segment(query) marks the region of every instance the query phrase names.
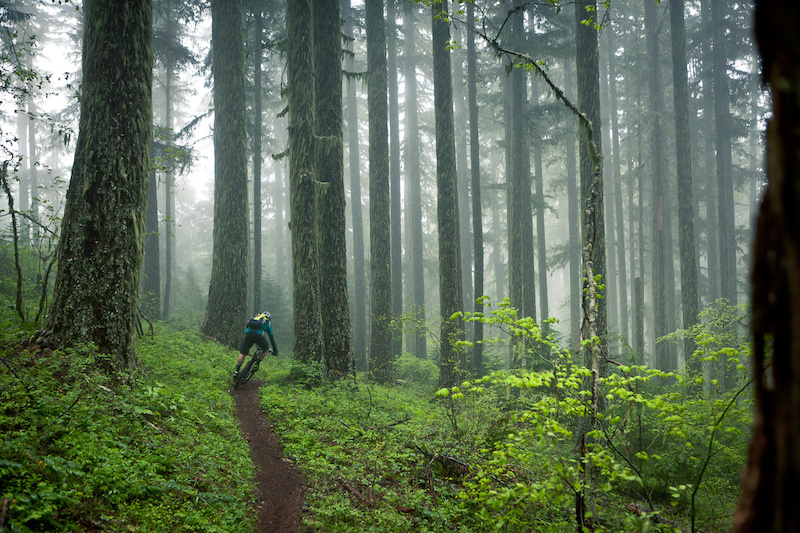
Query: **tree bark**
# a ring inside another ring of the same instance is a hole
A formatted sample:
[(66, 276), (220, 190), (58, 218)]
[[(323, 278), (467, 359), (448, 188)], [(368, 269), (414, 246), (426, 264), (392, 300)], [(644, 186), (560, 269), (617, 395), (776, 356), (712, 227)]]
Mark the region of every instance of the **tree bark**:
[(440, 343), (440, 366), (439, 387), (452, 387), (464, 368), (463, 350), (455, 345), (464, 338), (464, 329), (461, 320), (450, 318), (453, 314), (463, 310), (463, 303), (460, 249), (458, 197), (454, 130), (452, 81), (450, 53), (447, 47), (450, 39), (448, 12), (448, 1), (431, 6), (431, 13), (433, 40), (434, 102), (435, 116), (437, 185), (437, 215), (439, 247), (440, 309), (442, 321)]
[[(350, 183), (353, 235), (353, 260), (354, 270), (353, 295), (355, 303), (352, 326), (352, 346), (357, 369), (361, 371), (368, 371), (368, 362), (366, 340), (366, 319), (365, 304), (367, 300), (366, 291), (366, 272), (364, 252), (364, 236), (361, 191), (361, 181), (358, 126), (358, 107), (356, 95), (356, 80), (347, 78), (347, 116)], [(346, 35), (353, 37), (354, 16), (348, 0), (343, 2), (343, 11)], [(346, 67), (349, 72), (353, 71), (354, 65), (352, 54), (347, 54)], [(347, 48), (351, 53), (353, 49), (352, 43), (348, 43)]]
[(387, 92), (388, 88), (385, 27), (383, 11), (383, 0), (373, 0), (366, 3), (366, 21), (368, 68), (369, 141), (370, 218), (371, 308), (370, 363), (372, 376), (380, 383), (387, 383), (392, 377), (392, 337), (390, 323), (392, 314), (390, 202), (388, 124)]
[(734, 530), (738, 533), (761, 532), (800, 532), (800, 518), (796, 511), (795, 495), (800, 476), (800, 387), (800, 238), (798, 214), (800, 210), (800, 153), (796, 150), (800, 139), (800, 42), (797, 31), (800, 20), (800, 5), (790, 0), (760, 1), (756, 2), (755, 22), (756, 37), (763, 60), (763, 76), (772, 91), (773, 116), (767, 127), (767, 170), (768, 184), (760, 210), (754, 247), (754, 260), (751, 274), (752, 294), (753, 363), (757, 412), (748, 463), (743, 480), (742, 498), (734, 518)]
[[(399, 319), (403, 313), (402, 254), (401, 214), (401, 187), (398, 90), (396, 7), (396, 0), (387, 0), (387, 32), (389, 109), (390, 151), (390, 207), (391, 229), (391, 256), (392, 314), (395, 319)], [(402, 331), (399, 327), (392, 331), (392, 352), (393, 356), (399, 356), (402, 351)]]
[(320, 248), (320, 282), (321, 306), (325, 311), (322, 317), (326, 368), (331, 376), (343, 376), (352, 371), (353, 366), (348, 292), (347, 288), (346, 205), (343, 172), (342, 85), (341, 21), (339, 0), (314, 0), (315, 90), (317, 149), (316, 171), (320, 181), (329, 184), (319, 196), (318, 205), (318, 228)]
[(139, 279), (143, 256), (144, 223), (149, 172), (149, 147), (152, 121), (151, 110), (153, 56), (152, 51), (152, 4), (150, 0), (109, 1), (105, 0), (87, 0), (84, 5), (83, 75), (79, 131), (58, 249), (58, 267), (51, 311), (45, 327), (56, 347), (93, 342), (100, 352), (114, 355), (117, 366), (131, 369), (139, 367), (133, 340), (138, 310)]
[[(424, 275), (422, 215), (422, 203), (420, 177), (419, 138), (415, 43), (414, 3), (406, 1), (404, 15), (404, 51), (405, 85), (404, 95), (405, 103), (405, 151), (406, 183), (408, 190), (406, 216), (411, 265), (412, 300), (414, 308), (414, 312), (423, 323), (426, 319)], [(427, 358), (427, 336), (424, 328), (420, 328), (415, 334), (413, 353), (418, 358)]]
[(244, 47), (241, 0), (212, 0), (212, 38), (214, 45), (212, 52), (212, 69), (214, 81), (214, 145), (215, 167), (213, 244), (212, 266), (207, 307), (202, 332), (229, 347), (236, 347), (240, 341), (247, 308), (248, 215), (247, 194), (247, 142), (245, 100)]
[(324, 352), (319, 283), (319, 261), (316, 200), (317, 184), (314, 173), (314, 76), (312, 58), (312, 21), (311, 0), (293, 0), (287, 4), (286, 20), (288, 39), (288, 60), (287, 69), (289, 100), (290, 203), (290, 227), (292, 242), (292, 264), (294, 319), (294, 357), (305, 363), (324, 363)]

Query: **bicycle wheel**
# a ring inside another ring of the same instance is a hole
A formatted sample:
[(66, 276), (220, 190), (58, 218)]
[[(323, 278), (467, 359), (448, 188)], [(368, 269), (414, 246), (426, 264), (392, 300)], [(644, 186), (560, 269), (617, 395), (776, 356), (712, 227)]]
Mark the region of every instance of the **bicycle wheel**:
[(251, 371), (253, 363), (252, 357), (239, 372), (237, 376), (234, 380), (233, 387), (235, 391), (239, 386), (245, 383), (250, 379), (251, 375)]

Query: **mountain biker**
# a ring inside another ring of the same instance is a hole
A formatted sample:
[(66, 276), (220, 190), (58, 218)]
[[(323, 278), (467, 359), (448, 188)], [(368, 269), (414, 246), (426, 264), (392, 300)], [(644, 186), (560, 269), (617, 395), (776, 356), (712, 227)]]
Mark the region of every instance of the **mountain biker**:
[(256, 315), (247, 322), (245, 334), (240, 349), (240, 354), (237, 360), (234, 376), (236, 378), (243, 362), (250, 348), (255, 344), (260, 348), (262, 352), (259, 358), (254, 362), (253, 373), (257, 371), (260, 362), (264, 357), (268, 351), (268, 345), (263, 333), (267, 333), (271, 342), (273, 350), (273, 355), (278, 356), (278, 351), (273, 334), (270, 321), (271, 315), (267, 311)]

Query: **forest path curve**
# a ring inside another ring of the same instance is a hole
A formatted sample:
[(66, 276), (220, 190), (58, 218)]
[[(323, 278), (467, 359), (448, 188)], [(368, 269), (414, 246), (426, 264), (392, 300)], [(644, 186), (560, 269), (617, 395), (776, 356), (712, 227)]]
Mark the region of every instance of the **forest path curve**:
[(248, 441), (251, 458), (256, 468), (256, 495), (255, 508), (257, 515), (256, 533), (300, 533), (302, 522), (302, 512), (304, 500), (304, 479), (296, 467), (284, 458), (283, 450), (271, 428), (268, 416), (261, 409), (257, 390), (263, 381), (253, 380), (233, 392), (242, 433)]

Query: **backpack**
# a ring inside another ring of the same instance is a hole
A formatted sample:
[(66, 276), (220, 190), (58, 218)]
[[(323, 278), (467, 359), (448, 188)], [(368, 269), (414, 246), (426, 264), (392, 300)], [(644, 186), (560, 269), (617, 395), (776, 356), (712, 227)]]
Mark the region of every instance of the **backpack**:
[(263, 313), (253, 317), (246, 322), (246, 327), (252, 329), (256, 329), (258, 330), (263, 329), (263, 323), (269, 319)]

